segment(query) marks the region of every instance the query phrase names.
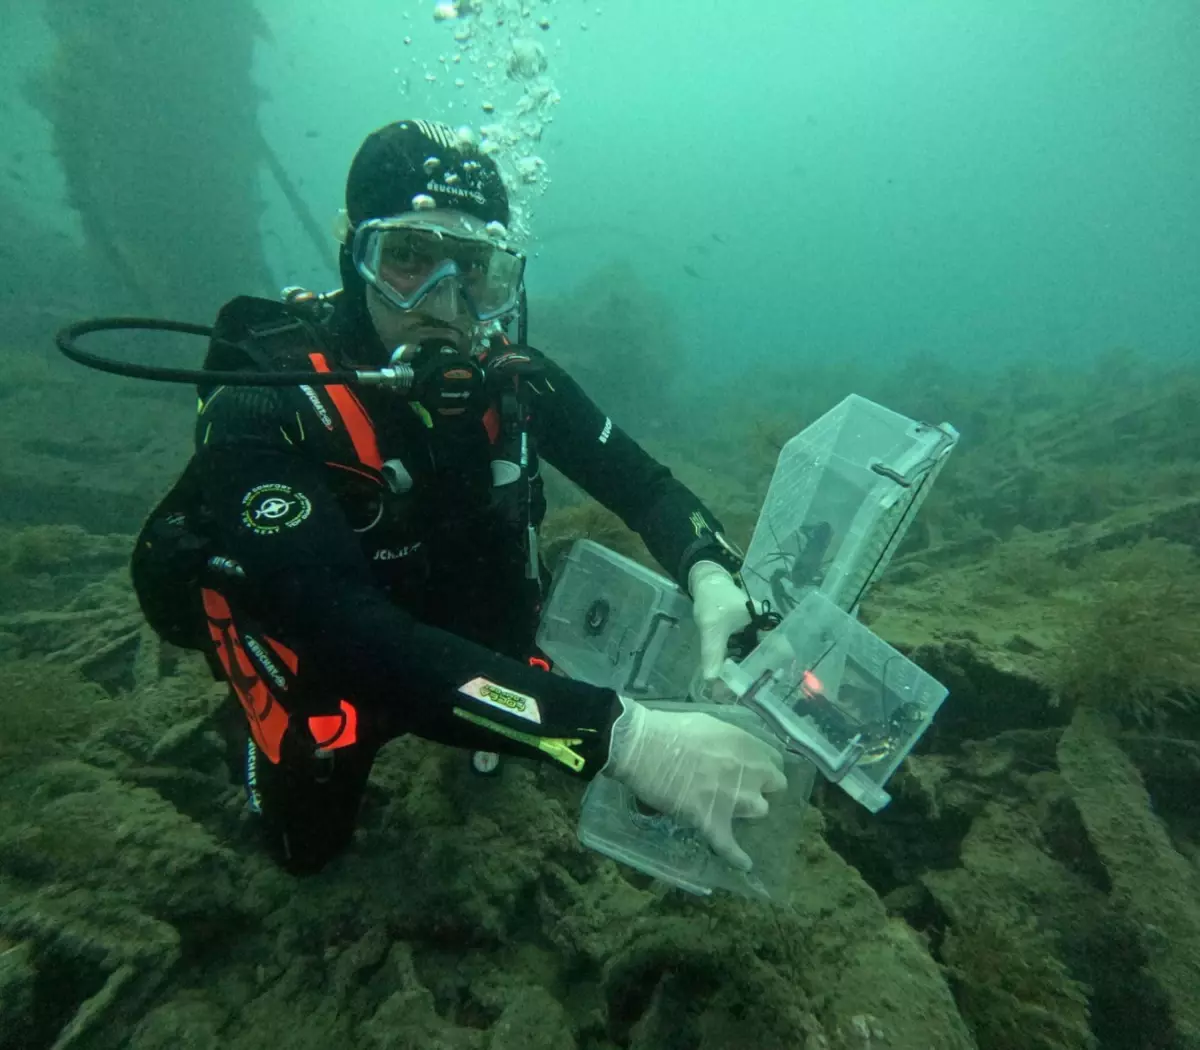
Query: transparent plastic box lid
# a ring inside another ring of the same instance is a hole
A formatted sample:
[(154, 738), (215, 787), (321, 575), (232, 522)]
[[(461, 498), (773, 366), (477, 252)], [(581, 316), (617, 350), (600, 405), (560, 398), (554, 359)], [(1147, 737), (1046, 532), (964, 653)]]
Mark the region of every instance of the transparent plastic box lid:
[(698, 635), (693, 621), (691, 598), (672, 581), (592, 541), (578, 540), (559, 566), (539, 624), (537, 643), (565, 674), (591, 684), (609, 687), (630, 698), (684, 698), (698, 663)]
[(795, 607), (743, 662), (726, 661), (721, 680), (757, 714), (789, 750), (814, 762), (821, 772), (874, 813), (891, 801), (883, 786), (929, 725), (949, 690), (818, 591), (809, 590)]
[(785, 444), (781, 452), (746, 555), (742, 576), (749, 595), (783, 616), (790, 612), (808, 589), (817, 588), (843, 610), (853, 610), (884, 570), (959, 437), (949, 423), (936, 426), (917, 422), (856, 395), (851, 395)]
[[(763, 819), (734, 819), (734, 837), (754, 862), (752, 870), (746, 874), (726, 863), (712, 851), (698, 832), (679, 824), (666, 815), (642, 806), (628, 789), (608, 776), (598, 775), (587, 788), (578, 834), (582, 844), (669, 884), (694, 894), (709, 895), (719, 888), (746, 896), (784, 901), (795, 884), (804, 819), (817, 770), (811, 763), (781, 750), (788, 787), (768, 795), (769, 811)], [(746, 707), (726, 704), (656, 703), (647, 706), (712, 714), (778, 746), (759, 716)]]

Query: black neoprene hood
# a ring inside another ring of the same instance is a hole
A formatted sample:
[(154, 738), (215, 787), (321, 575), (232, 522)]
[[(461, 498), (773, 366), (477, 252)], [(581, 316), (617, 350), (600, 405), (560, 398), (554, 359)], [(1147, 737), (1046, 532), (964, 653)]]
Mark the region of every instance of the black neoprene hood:
[(387, 125), (370, 134), (358, 150), (349, 171), (346, 188), (346, 208), (350, 222), (355, 225), (367, 219), (382, 218), (421, 209), (413, 200), (422, 196), (432, 199), (436, 208), (467, 212), (486, 223), (494, 221), (507, 225), (509, 218), (508, 196), (495, 161), (447, 125), (423, 120), (404, 120)]

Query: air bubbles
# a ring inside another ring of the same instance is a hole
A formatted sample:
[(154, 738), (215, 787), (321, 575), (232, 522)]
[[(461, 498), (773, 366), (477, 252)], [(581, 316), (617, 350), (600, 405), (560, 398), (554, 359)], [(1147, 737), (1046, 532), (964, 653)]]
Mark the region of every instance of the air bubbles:
[(544, 50), (540, 45), (529, 39), (515, 39), (507, 61), (507, 71), (510, 78), (521, 80), (528, 80), (539, 75), (546, 69), (547, 61)]
[(469, 125), (462, 125), (455, 130), (456, 138), (460, 147), (472, 148), (475, 144), (475, 133)]
[(403, 39), (403, 45), (411, 45), (412, 41), (411, 36), (405, 36)]
[(545, 164), (544, 160), (536, 156), (530, 155), (519, 158), (515, 163), (517, 173), (521, 180), (527, 183), (537, 183)]
[[(411, 48), (413, 81), (431, 69), (438, 75), (427, 77), (430, 97), (440, 91), (439, 100), (453, 116), (442, 115), (451, 126), (482, 110), (477, 144), (473, 135), (464, 154), (480, 153), (497, 161), (510, 194), (510, 220), (503, 235), (520, 244), (531, 235), (526, 204), (545, 190), (548, 182), (545, 162), (537, 155), (543, 135), (561, 98), (547, 71), (551, 53), (556, 61), (564, 46), (560, 30), (598, 13), (603, 0), (587, 0), (570, 11), (556, 0), (430, 0), (429, 7), (415, 9), (413, 24), (433, 9), (435, 21), (447, 23), (441, 43), (445, 53), (437, 55), (438, 43), (419, 55), (424, 39)], [(470, 185), (473, 177), (465, 161), (453, 168), (462, 174), (462, 185)], [(449, 173), (444, 163), (437, 176), (439, 181)], [(519, 90), (513, 93), (509, 83), (515, 82)], [(559, 13), (571, 16), (565, 23)]]

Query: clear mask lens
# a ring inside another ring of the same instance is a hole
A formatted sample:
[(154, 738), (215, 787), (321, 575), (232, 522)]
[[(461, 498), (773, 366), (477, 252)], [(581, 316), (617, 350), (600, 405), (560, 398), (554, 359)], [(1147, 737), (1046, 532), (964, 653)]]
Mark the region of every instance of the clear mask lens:
[(514, 310), (518, 302), (525, 258), (482, 237), (453, 232), (437, 226), (403, 224), (395, 220), (375, 220), (358, 227), (351, 251), (358, 272), (394, 305), (406, 310), (416, 307), (442, 282), (451, 282), (458, 288), (470, 313), (480, 322), (492, 319)]

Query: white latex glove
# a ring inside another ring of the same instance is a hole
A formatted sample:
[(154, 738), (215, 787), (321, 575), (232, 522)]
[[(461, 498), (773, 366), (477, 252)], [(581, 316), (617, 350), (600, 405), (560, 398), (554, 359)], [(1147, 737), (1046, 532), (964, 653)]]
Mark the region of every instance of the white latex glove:
[(613, 725), (609, 759), (603, 772), (624, 784), (644, 803), (701, 832), (716, 853), (739, 870), (750, 871), (753, 862), (734, 839), (732, 818), (762, 818), (768, 814), (768, 802), (764, 795), (787, 787), (780, 751), (746, 731), (707, 714), (648, 708), (622, 696), (623, 713)]
[(701, 669), (704, 680), (712, 680), (718, 677), (726, 655), (727, 646), (731, 636), (752, 622), (747, 606), (748, 596), (724, 567), (712, 561), (700, 560), (692, 566), (688, 575), (688, 589), (693, 599), (693, 616), (700, 633)]

